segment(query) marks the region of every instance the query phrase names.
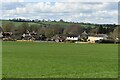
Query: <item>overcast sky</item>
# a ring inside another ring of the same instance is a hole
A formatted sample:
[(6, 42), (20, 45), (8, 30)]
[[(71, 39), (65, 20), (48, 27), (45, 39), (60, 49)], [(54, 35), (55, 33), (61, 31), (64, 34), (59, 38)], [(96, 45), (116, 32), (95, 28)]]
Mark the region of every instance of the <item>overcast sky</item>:
[(67, 2), (62, 2), (54, 0), (45, 0), (47, 1), (39, 0), (21, 0), (4, 0), (2, 4), (2, 15), (1, 13), (3, 19), (16, 18), (34, 19), (44, 19), (48, 20), (49, 19), (54, 20), (58, 20), (62, 19), (66, 21), (83, 22), (97, 23), (101, 23), (110, 24), (108, 23), (115, 24), (113, 23), (117, 24), (118, 22), (118, 2), (74, 2), (71, 0), (71, 2), (67, 0), (65, 1)]

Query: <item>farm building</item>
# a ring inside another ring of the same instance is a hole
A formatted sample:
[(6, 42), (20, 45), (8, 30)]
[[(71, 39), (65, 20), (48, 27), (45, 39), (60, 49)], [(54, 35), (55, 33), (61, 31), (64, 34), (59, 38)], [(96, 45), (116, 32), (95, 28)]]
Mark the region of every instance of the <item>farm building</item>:
[(56, 35), (52, 37), (52, 41), (58, 42), (62, 42), (65, 41), (66, 37), (65, 35), (60, 34), (56, 34)]
[(33, 37), (32, 36), (28, 30), (27, 32), (22, 35), (22, 40), (29, 40)]
[(91, 43), (95, 43), (97, 41), (104, 40), (108, 39), (108, 36), (105, 34), (98, 34), (94, 36), (88, 36), (88, 37), (87, 41)]
[(86, 38), (84, 39), (88, 38), (88, 35), (86, 31), (85, 31), (81, 34), (81, 38)]
[(3, 32), (2, 34), (3, 36), (3, 40), (8, 41), (8, 40), (12, 40), (12, 37), (13, 33), (11, 32)]
[(66, 40), (71, 41), (78, 41), (80, 37), (80, 35), (68, 35), (66, 38)]
[(30, 33), (28, 30), (27, 32), (22, 35), (22, 40), (35, 40), (36, 39), (37, 33), (34, 31)]
[(81, 35), (80, 40), (84, 42), (85, 41), (86, 43), (88, 36), (88, 35), (86, 31), (84, 31)]

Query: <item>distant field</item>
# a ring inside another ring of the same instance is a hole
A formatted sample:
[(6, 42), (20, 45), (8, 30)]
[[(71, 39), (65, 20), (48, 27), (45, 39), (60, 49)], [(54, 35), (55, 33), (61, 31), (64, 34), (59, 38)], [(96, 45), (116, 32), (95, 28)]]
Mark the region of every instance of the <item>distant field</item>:
[(3, 42), (3, 77), (10, 78), (96, 78), (94, 77), (101, 78), (116, 78), (118, 73), (118, 52), (117, 47), (119, 47), (115, 44), (83, 44), (63, 43), (49, 43), (29, 42)]
[[(50, 25), (48, 24), (52, 25), (56, 25), (54, 24), (59, 25), (60, 25), (64, 27), (69, 27), (69, 26), (74, 24), (75, 23), (71, 23), (57, 22), (37, 22), (39, 23), (32, 22), (28, 22), (29, 25), (35, 25), (33, 24), (38, 25), (44, 25), (42, 24)], [(13, 23), (16, 27), (22, 26), (20, 25), (24, 22), (17, 22), (5, 20), (0, 20), (0, 25), (5, 24), (9, 22)], [(96, 26), (94, 25), (86, 24), (76, 23), (79, 25), (83, 27), (87, 27), (85, 28), (90, 27), (94, 28)]]
[[(22, 25), (21, 24), (24, 22), (17, 22), (4, 20), (2, 22), (0, 19), (0, 25), (5, 24), (10, 22), (14, 24), (14, 26), (18, 27)], [(34, 25), (32, 24), (41, 25), (33, 22), (28, 22), (29, 25)]]

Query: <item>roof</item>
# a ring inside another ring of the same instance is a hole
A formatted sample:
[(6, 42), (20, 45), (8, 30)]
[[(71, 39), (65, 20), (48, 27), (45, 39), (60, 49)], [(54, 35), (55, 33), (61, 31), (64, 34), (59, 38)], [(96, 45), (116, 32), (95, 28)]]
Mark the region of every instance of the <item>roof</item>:
[(88, 35), (85, 30), (82, 34), (83, 35)]
[(8, 34), (12, 35), (12, 32), (5, 32), (2, 34)]
[(69, 34), (71, 35), (66, 36), (69, 37), (78, 37), (80, 35)]

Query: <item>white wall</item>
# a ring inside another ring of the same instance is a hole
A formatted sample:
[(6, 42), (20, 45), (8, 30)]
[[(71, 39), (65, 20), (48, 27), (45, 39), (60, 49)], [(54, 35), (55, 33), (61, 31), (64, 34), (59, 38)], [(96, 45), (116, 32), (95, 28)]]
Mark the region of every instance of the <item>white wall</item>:
[(93, 43), (97, 40), (105, 39), (102, 37), (97, 37), (89, 36), (87, 40), (89, 42), (93, 42)]
[(78, 40), (80, 38), (76, 37), (67, 37), (66, 40)]

